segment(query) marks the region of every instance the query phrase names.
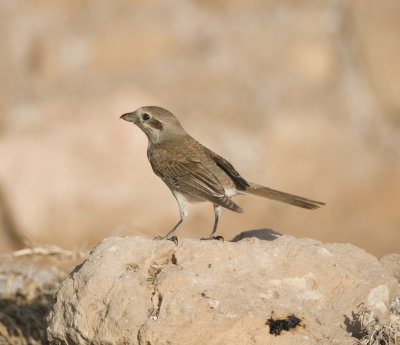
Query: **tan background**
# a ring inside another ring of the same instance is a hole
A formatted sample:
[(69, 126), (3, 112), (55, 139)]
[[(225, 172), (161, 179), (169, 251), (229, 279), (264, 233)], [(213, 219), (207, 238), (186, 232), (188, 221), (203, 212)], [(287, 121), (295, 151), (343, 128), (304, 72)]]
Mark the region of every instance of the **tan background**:
[[(89, 248), (111, 234), (152, 236), (166, 233), (178, 218), (178, 208), (170, 192), (152, 172), (146, 157), (146, 137), (138, 129), (118, 119), (119, 115), (143, 105), (162, 105), (175, 113), (189, 133), (226, 158), (249, 180), (289, 192), (327, 202), (326, 208), (312, 212), (248, 196), (235, 199), (245, 210), (244, 215), (223, 210), (219, 233), (228, 239), (242, 231), (266, 227), (282, 233), (327, 241), (350, 242), (378, 255), (400, 251), (400, 2), (364, 0), (245, 1), (163, 1), (93, 0), (88, 1), (6, 0), (0, 2), (0, 211), (0, 253), (30, 244), (36, 245), (53, 244), (74, 249)], [(198, 238), (209, 234), (213, 221), (212, 206), (190, 207), (190, 217), (178, 231), (178, 235)]]

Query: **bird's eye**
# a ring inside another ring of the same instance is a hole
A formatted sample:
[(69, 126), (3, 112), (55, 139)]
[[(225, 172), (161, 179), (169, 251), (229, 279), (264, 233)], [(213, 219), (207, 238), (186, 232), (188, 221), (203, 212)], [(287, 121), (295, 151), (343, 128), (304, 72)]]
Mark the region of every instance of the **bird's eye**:
[(146, 113), (144, 113), (142, 117), (143, 120), (146, 121), (150, 119), (150, 115)]

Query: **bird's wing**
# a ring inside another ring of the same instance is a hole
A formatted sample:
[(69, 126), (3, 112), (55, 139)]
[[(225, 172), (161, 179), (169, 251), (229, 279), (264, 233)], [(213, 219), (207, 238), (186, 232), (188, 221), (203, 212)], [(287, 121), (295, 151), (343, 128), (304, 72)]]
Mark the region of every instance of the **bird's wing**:
[(250, 187), (249, 183), (242, 177), (240, 175), (232, 165), (231, 163), (222, 157), (207, 148), (205, 148), (209, 154), (218, 166), (228, 174), (235, 183), (237, 188), (241, 190), (247, 189), (246, 188), (246, 187)]
[(157, 175), (163, 179), (166, 184), (184, 193), (189, 194), (201, 200), (208, 201), (237, 212), (242, 212), (242, 209), (226, 196), (224, 188), (212, 172), (207, 169), (201, 162), (193, 161), (185, 161), (183, 162), (166, 162), (163, 164), (152, 164), (152, 168)]

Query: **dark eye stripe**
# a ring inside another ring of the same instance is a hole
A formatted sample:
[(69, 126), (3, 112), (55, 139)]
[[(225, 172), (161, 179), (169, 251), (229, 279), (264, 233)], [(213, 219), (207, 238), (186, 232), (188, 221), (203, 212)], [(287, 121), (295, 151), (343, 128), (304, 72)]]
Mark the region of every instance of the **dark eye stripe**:
[(150, 126), (156, 129), (161, 130), (163, 129), (163, 124), (159, 121), (158, 120), (153, 118), (154, 119), (151, 119), (148, 123)]

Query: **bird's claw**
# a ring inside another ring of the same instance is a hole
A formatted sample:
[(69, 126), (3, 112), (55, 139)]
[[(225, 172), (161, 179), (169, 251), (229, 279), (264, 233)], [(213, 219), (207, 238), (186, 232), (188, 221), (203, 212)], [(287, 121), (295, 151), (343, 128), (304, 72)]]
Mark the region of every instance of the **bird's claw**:
[(223, 236), (211, 236), (207, 238), (201, 238), (201, 240), (220, 240), (224, 241), (224, 240)]
[(153, 239), (158, 240), (167, 240), (171, 241), (175, 243), (175, 245), (178, 245), (178, 240), (177, 236), (172, 236), (168, 238), (168, 237), (157, 236)]

